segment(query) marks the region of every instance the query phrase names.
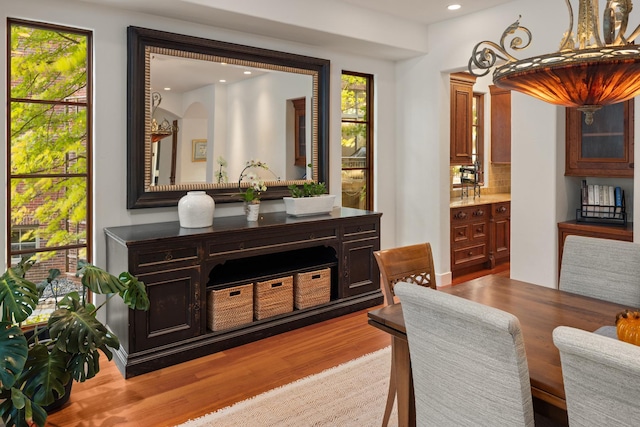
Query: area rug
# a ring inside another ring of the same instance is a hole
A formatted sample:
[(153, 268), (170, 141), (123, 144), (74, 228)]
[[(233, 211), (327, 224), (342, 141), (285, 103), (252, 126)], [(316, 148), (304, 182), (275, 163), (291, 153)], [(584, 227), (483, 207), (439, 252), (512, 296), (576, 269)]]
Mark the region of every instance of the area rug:
[[(314, 427), (329, 426), (352, 427), (380, 427), (387, 397), (390, 365), (390, 348), (388, 347), (321, 372), (269, 391), (252, 398), (180, 425), (179, 427)], [(395, 406), (388, 426), (397, 427), (397, 414)]]

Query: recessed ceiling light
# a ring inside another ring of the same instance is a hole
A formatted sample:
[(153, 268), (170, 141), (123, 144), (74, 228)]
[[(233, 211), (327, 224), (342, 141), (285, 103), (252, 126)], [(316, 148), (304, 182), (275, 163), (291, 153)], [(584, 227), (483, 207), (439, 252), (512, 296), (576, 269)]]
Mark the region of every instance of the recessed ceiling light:
[(447, 7), (449, 11), (450, 10), (457, 10), (461, 8), (461, 5), (459, 4), (452, 4)]
[(220, 83), (224, 83), (227, 81), (224, 79), (220, 79), (219, 81)]
[(164, 90), (166, 91), (170, 91), (171, 89), (171, 87), (165, 87)]
[(246, 75), (249, 75), (253, 73), (250, 71), (244, 71), (245, 76)]

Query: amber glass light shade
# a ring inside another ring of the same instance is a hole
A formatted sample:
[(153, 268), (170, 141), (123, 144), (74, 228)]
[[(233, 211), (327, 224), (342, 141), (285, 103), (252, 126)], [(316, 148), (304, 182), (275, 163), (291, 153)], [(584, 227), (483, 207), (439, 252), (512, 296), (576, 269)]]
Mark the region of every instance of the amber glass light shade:
[(515, 90), (553, 104), (569, 107), (599, 107), (624, 101), (640, 94), (640, 49), (633, 45), (575, 51), (559, 52), (509, 63), (497, 68), (494, 74), (494, 83), (499, 87), (510, 90)]

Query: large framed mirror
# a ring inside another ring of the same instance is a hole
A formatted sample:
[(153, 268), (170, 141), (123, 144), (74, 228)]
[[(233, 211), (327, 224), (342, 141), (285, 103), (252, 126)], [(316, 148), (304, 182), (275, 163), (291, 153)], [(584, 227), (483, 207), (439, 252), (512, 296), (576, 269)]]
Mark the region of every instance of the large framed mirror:
[[(128, 186), (127, 205), (129, 209), (177, 205), (178, 200), (189, 190), (204, 190), (219, 203), (239, 201), (238, 190), (240, 177), (247, 163), (253, 161), (265, 163), (268, 167), (249, 171), (265, 181), (268, 189), (260, 198), (277, 199), (289, 194), (288, 185), (301, 185), (308, 180), (328, 183), (329, 73), (330, 64), (328, 60), (137, 27), (128, 27)], [(240, 186), (249, 185), (243, 181)]]

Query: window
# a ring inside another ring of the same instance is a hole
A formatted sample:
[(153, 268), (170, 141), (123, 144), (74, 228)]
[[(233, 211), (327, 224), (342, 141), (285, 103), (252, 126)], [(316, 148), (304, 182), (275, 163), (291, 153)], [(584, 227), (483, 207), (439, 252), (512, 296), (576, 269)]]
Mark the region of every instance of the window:
[(363, 209), (373, 209), (373, 109), (372, 103), (373, 95), (373, 76), (365, 74), (342, 71), (342, 95), (341, 99), (342, 113), (342, 206)]
[(8, 19), (9, 38), (8, 67), (9, 106), (7, 128), (9, 150), (7, 158), (9, 227), (6, 234), (11, 237), (7, 252), (9, 265), (13, 265), (25, 255), (35, 256), (36, 262), (27, 273), (28, 279), (38, 284), (47, 278), (49, 269), (58, 268), (65, 278), (60, 285), (74, 286), (78, 258), (90, 261), (91, 223), (91, 90), (91, 32), (30, 21)]

